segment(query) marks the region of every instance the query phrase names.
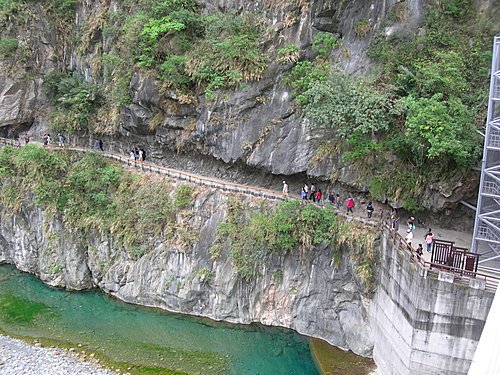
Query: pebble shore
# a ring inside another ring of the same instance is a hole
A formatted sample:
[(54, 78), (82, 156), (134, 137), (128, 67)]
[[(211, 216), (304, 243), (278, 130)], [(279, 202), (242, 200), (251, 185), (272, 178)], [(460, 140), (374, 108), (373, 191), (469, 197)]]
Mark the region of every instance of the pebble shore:
[(49, 348), (41, 347), (40, 344), (30, 345), (20, 340), (0, 335), (0, 375), (7, 375), (73, 375), (77, 374), (88, 375), (116, 375), (117, 373), (103, 368), (93, 361), (87, 361), (71, 351), (53, 347)]

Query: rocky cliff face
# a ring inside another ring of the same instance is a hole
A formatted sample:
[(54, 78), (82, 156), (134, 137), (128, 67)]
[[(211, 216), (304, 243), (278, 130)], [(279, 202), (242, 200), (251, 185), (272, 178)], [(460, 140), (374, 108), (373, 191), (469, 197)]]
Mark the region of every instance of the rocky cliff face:
[[(370, 183), (353, 163), (344, 161), (342, 154), (316, 163), (314, 158), (324, 137), (322, 131), (312, 130), (293, 104), (291, 91), (283, 82), (282, 77), (292, 66), (271, 63), (261, 80), (221, 95), (215, 100), (209, 101), (202, 95), (196, 98), (196, 103), (182, 103), (174, 93), (161, 91), (159, 83), (136, 69), (129, 86), (132, 102), (121, 108), (119, 132), (105, 140), (116, 150), (126, 150), (133, 144), (141, 144), (157, 162), (167, 164), (175, 157), (178, 164), (188, 164), (203, 157), (206, 162), (227, 167), (240, 166), (234, 179), (244, 180), (244, 172), (254, 171), (270, 180), (272, 175), (287, 175), (290, 180), (303, 181), (305, 174), (324, 181), (332, 178), (337, 190), (341, 184), (346, 190), (366, 192)], [(201, 4), (207, 12), (214, 10), (229, 12), (253, 11), (265, 15), (276, 34), (274, 50), (290, 42), (310, 54), (310, 47), (313, 37), (320, 31), (328, 32), (342, 40), (342, 46), (332, 58), (338, 67), (348, 73), (370, 74), (371, 64), (365, 53), (372, 36), (360, 37), (354, 32), (354, 24), (360, 20), (368, 20), (374, 30), (383, 30), (387, 33), (396, 33), (419, 24), (426, 1), (410, 0), (398, 3), (394, 0), (361, 1), (347, 0), (338, 1), (326, 0), (277, 2), (268, 1), (209, 0)], [(114, 39), (98, 29), (86, 38), (90, 38), (89, 46), (82, 52), (72, 38), (61, 32), (56, 24), (49, 22), (41, 7), (35, 6), (32, 10), (35, 21), (27, 26), (9, 23), (10, 32), (17, 34), (26, 55), (27, 62), (24, 68), (7, 63), (0, 63), (0, 126), (13, 126), (23, 130), (29, 128), (32, 135), (41, 135), (46, 131), (47, 113), (51, 109), (41, 88), (44, 75), (57, 67), (65, 67), (94, 83), (101, 79), (96, 71), (103, 54), (113, 53)], [(477, 183), (476, 175), (465, 181), (437, 181), (427, 186), (421, 202), (425, 208), (441, 211), (456, 207), (457, 202), (474, 194)], [(84, 34), (89, 23), (97, 24), (104, 11), (116, 12), (120, 7), (120, 1), (84, 1), (79, 4), (72, 31), (77, 41)], [(387, 28), (381, 21), (396, 4), (401, 9), (403, 21)], [(217, 166), (209, 172), (228, 177)], [(393, 196), (390, 203), (397, 207), (403, 203)], [(153, 129), (149, 126), (153, 120), (160, 123)], [(289, 15), (295, 15), (292, 22)]]
[[(256, 278), (245, 281), (238, 277), (227, 248), (222, 249), (218, 258), (213, 259), (209, 249), (215, 240), (218, 225), (227, 215), (228, 195), (215, 190), (207, 189), (197, 194), (195, 207), (188, 220), (197, 238), (189, 244), (164, 241), (138, 259), (116, 246), (111, 237), (96, 235), (90, 243), (84, 243), (77, 233), (72, 233), (60, 222), (38, 208), (26, 207), (14, 214), (0, 209), (0, 263), (9, 263), (24, 271), (32, 273), (49, 285), (76, 290), (96, 287), (127, 302), (238, 323), (254, 322), (291, 328), (303, 334), (322, 338), (337, 346), (365, 356), (371, 355), (373, 345), (366, 306), (368, 300), (364, 298), (353, 272), (347, 249), (339, 266), (332, 266), (332, 249), (327, 248), (310, 254), (287, 253), (283, 256), (269, 255), (264, 268)], [(250, 200), (241, 195), (239, 199)]]

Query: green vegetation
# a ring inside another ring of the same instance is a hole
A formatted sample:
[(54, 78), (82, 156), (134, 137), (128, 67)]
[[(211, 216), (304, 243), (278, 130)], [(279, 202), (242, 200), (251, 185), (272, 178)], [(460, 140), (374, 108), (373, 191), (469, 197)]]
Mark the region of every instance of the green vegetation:
[(191, 275), (188, 278), (189, 281), (196, 278), (202, 283), (210, 283), (214, 276), (214, 271), (208, 268), (204, 267), (197, 270)]
[(18, 48), (18, 43), (17, 39), (11, 38), (0, 38), (0, 61), (5, 60), (13, 56), (17, 50)]
[(355, 23), (353, 27), (355, 32), (357, 36), (361, 37), (365, 37), (369, 34), (372, 29), (372, 25), (371, 24), (366, 18), (362, 18)]
[[(230, 245), (230, 254), (239, 276), (243, 279), (249, 279), (258, 274), (268, 255), (275, 253), (283, 254), (287, 252), (296, 251), (306, 254), (321, 249), (328, 245), (335, 245), (333, 259), (340, 260), (342, 245), (347, 243), (353, 247), (360, 247), (369, 236), (362, 228), (356, 234), (350, 231), (350, 226), (343, 221), (338, 220), (335, 211), (329, 207), (320, 208), (314, 205), (304, 205), (297, 201), (284, 202), (275, 207), (259, 207), (252, 209), (237, 199), (230, 199), (229, 204), (229, 210), (227, 220), (219, 226), (216, 242), (212, 251), (212, 256), (216, 258), (220, 255), (221, 248), (226, 244)], [(373, 256), (373, 251), (368, 253), (364, 247), (359, 253), (354, 250), (360, 264), (369, 264), (369, 272), (362, 276), (364, 281), (370, 283), (373, 276), (372, 270), (373, 258), (364, 259), (362, 254)], [(283, 278), (282, 272), (278, 279)], [(279, 269), (275, 274), (279, 276)]]
[(73, 76), (63, 73), (53, 72), (46, 75), (44, 79), (44, 87), (47, 95), (56, 109), (49, 115), (49, 127), (56, 132), (72, 132), (88, 128), (96, 112), (101, 100), (97, 86), (87, 82), (84, 82)]
[(283, 47), (279, 49), (278, 50), (278, 57), (281, 63), (293, 63), (297, 62), (299, 58), (300, 52), (299, 48), (292, 44), (288, 44)]
[(406, 147), (410, 148), (413, 162), (418, 166), (423, 166), (426, 160), (439, 162), (443, 164), (447, 161), (451, 166), (464, 167), (471, 166), (471, 162), (478, 159), (479, 151), (476, 141), (477, 137), (473, 123), (473, 115), (465, 105), (458, 98), (451, 98), (443, 101), (443, 94), (438, 93), (430, 98), (421, 97), (417, 99), (412, 96), (407, 96), (403, 102), (407, 105), (406, 134), (408, 141)]
[[(294, 90), (294, 98), (313, 127), (324, 134), (325, 147), (321, 147), (315, 159), (316, 163), (332, 154), (340, 152), (371, 180), (370, 191), (375, 198), (387, 197), (400, 200), (404, 206), (418, 210), (422, 207), (421, 194), (426, 185), (423, 181), (442, 179), (459, 179), (478, 163), (480, 152), (480, 140), (475, 129), (483, 126), (485, 117), (490, 43), (492, 25), (485, 19), (478, 19), (470, 0), (444, 0), (426, 8), (424, 28), (416, 34), (397, 32), (388, 36), (381, 30), (369, 47), (369, 55), (379, 66), (380, 74), (369, 81), (354, 80), (334, 70), (330, 62), (325, 62), (324, 53), (314, 60), (298, 62), (287, 77), (287, 81)], [(407, 14), (397, 3), (385, 22), (403, 22)], [(360, 38), (372, 31), (368, 20), (362, 19), (354, 24), (354, 31)]]
[(135, 59), (139, 66), (157, 71), (167, 87), (185, 92), (197, 85), (204, 85), (206, 94), (212, 95), (215, 89), (236, 87), (241, 82), (259, 79), (264, 71), (267, 61), (260, 46), (262, 31), (259, 25), (259, 19), (249, 14), (238, 15), (220, 13), (204, 16), (200, 14), (194, 1), (167, 1), (156, 4), (161, 6), (153, 7), (153, 12), (137, 13), (133, 16), (137, 23), (143, 25), (138, 37), (140, 48), (135, 53)]
[(259, 20), (250, 14), (239, 16), (228, 14), (219, 14), (205, 18), (207, 25), (205, 38), (196, 43), (187, 55), (186, 64), (186, 71), (194, 82), (200, 84), (206, 84), (205, 91), (209, 96), (213, 96), (213, 90), (224, 88), (234, 88), (242, 82), (260, 79), (267, 65), (268, 59), (263, 53), (260, 43), (262, 32), (259, 26)]
[[(139, 257), (145, 254), (159, 238), (175, 238), (180, 230), (177, 226), (177, 217), (192, 205), (193, 188), (180, 184), (175, 190), (161, 179), (126, 172), (122, 167), (94, 153), (86, 154), (82, 156), (71, 153), (54, 153), (38, 147), (27, 146), (20, 150), (7, 147), (0, 149), (0, 203), (14, 210), (19, 209), (28, 195), (34, 193), (35, 203), (53, 215), (62, 214), (64, 222), (71, 228), (77, 229), (81, 235), (110, 234), (134, 256)], [(191, 234), (194, 229), (188, 228)]]
[(2, 320), (10, 324), (25, 324), (32, 323), (34, 319), (41, 315), (46, 315), (49, 313), (54, 314), (50, 311), (49, 306), (42, 303), (29, 300), (11, 295), (0, 296), (0, 315)]
[[(30, 0), (0, 0), (0, 31), (8, 26), (9, 22), (23, 23), (36, 14), (30, 8), (40, 2)], [(53, 20), (58, 24), (67, 23), (74, 17), (78, 0), (45, 0), (39, 9), (44, 11), (53, 16)]]
[[(89, 64), (97, 86), (77, 81), (64, 101), (60, 101), (60, 96), (53, 96), (56, 110), (51, 116), (50, 122), (53, 129), (66, 131), (87, 130), (93, 133), (113, 134), (118, 128), (121, 108), (131, 102), (130, 82), (134, 70), (161, 81), (161, 92), (174, 91), (180, 100), (194, 97), (194, 93), (204, 92), (209, 99), (214, 98), (216, 90), (234, 88), (245, 82), (261, 78), (269, 60), (263, 51), (264, 27), (260, 18), (249, 13), (239, 15), (218, 13), (202, 14), (195, 0), (162, 0), (146, 1), (142, 0), (137, 2), (127, 1), (122, 2), (119, 9), (110, 9), (103, 5), (79, 32), (77, 50), (80, 55), (96, 52)], [(76, 0), (50, 0), (55, 3), (50, 9), (72, 9)], [(67, 82), (70, 74), (60, 72), (47, 76), (49, 91), (53, 91), (56, 76)], [(101, 33), (113, 44), (112, 52), (102, 53)]]
[(331, 35), (331, 34), (323, 32), (319, 32), (314, 38), (311, 46), (312, 50), (318, 53), (319, 57), (324, 58), (328, 57), (334, 49), (340, 45), (340, 42)]

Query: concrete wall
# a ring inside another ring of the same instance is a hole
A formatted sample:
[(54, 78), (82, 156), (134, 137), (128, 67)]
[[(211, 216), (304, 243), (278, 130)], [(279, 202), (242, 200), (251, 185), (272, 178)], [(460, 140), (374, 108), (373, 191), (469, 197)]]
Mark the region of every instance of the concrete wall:
[(500, 288), (497, 288), (496, 295), (489, 313), (487, 322), (485, 326), (471, 365), (469, 371), (468, 375), (495, 375), (500, 374), (500, 341), (498, 337), (500, 330)]
[(494, 291), (481, 289), (479, 283), (479, 289), (474, 288), (467, 282), (455, 280), (447, 273), (427, 273), (418, 265), (411, 261), (411, 254), (399, 248), (386, 229), (383, 234), (381, 249), (380, 282), (371, 309), (372, 326), (375, 340), (374, 358), (380, 369), (380, 373), (386, 375), (399, 374), (404, 375), (409, 374), (414, 375), (423, 374), (449, 375), (467, 374), (470, 365), (494, 297)]

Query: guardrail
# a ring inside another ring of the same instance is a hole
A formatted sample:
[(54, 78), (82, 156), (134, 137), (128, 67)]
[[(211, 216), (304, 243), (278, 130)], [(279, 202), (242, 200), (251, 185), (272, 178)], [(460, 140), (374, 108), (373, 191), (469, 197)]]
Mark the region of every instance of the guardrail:
[[(212, 188), (220, 189), (225, 191), (261, 197), (266, 199), (270, 199), (284, 201), (288, 199), (301, 200), (299, 197), (291, 196), (287, 199), (284, 195), (272, 190), (233, 183), (210, 178), (146, 162), (138, 162), (115, 152), (104, 151), (100, 151), (79, 147), (69, 146), (65, 147), (53, 146), (45, 146), (53, 150), (67, 150), (81, 152), (87, 152), (92, 151), (99, 152), (105, 157), (113, 159), (125, 165), (144, 171), (164, 175), (174, 179)], [(416, 253), (415, 249), (408, 245), (405, 240), (399, 233), (392, 229), (387, 221), (382, 219), (378, 220), (369, 219), (355, 214), (349, 214), (339, 209), (333, 207), (338, 215), (348, 221), (355, 221), (371, 227), (379, 227), (388, 231), (394, 242), (401, 249), (410, 255), (412, 261), (426, 271), (438, 273), (440, 271), (445, 270), (452, 273), (457, 277), (466, 281), (473, 278), (485, 280), (486, 288), (495, 289), (500, 282), (500, 278), (475, 271), (470, 271), (450, 266), (426, 261)], [(22, 147), (22, 143), (11, 139), (0, 138), (0, 144), (15, 147)], [(321, 207), (321, 205), (309, 201), (308, 204), (314, 204)]]
[[(97, 150), (80, 147), (70, 146), (61, 147), (59, 146), (50, 145), (44, 147), (54, 150), (66, 150), (82, 152), (98, 152), (103, 156), (117, 161), (128, 166), (133, 167), (142, 171), (164, 175), (171, 178), (203, 186), (220, 189), (225, 191), (255, 196), (279, 201), (294, 200), (302, 201), (299, 196), (295, 196), (290, 194), (288, 198), (282, 194), (272, 190), (268, 189), (234, 183), (198, 175), (191, 173), (170, 168), (147, 162), (139, 162), (123, 155), (114, 152)], [(377, 227), (381, 221), (370, 219), (354, 214), (349, 214), (339, 209), (337, 209), (332, 205), (338, 216), (342, 217), (348, 221), (356, 221), (372, 227)], [(12, 139), (0, 138), (0, 144), (16, 147), (23, 147), (22, 143)], [(307, 201), (307, 203), (322, 207), (322, 205), (313, 202)]]
[(388, 223), (384, 221), (382, 227), (389, 232), (390, 237), (393, 239), (394, 245), (409, 255), (410, 255), (410, 260), (427, 272), (436, 273), (436, 275), (440, 271), (446, 271), (451, 273), (458, 279), (469, 283), (471, 279), (477, 279), (484, 280), (485, 284), (485, 288), (495, 290), (500, 283), (500, 278), (490, 275), (475, 271), (472, 271), (443, 264), (426, 261), (420, 256), (416, 252), (399, 233), (392, 229)]

